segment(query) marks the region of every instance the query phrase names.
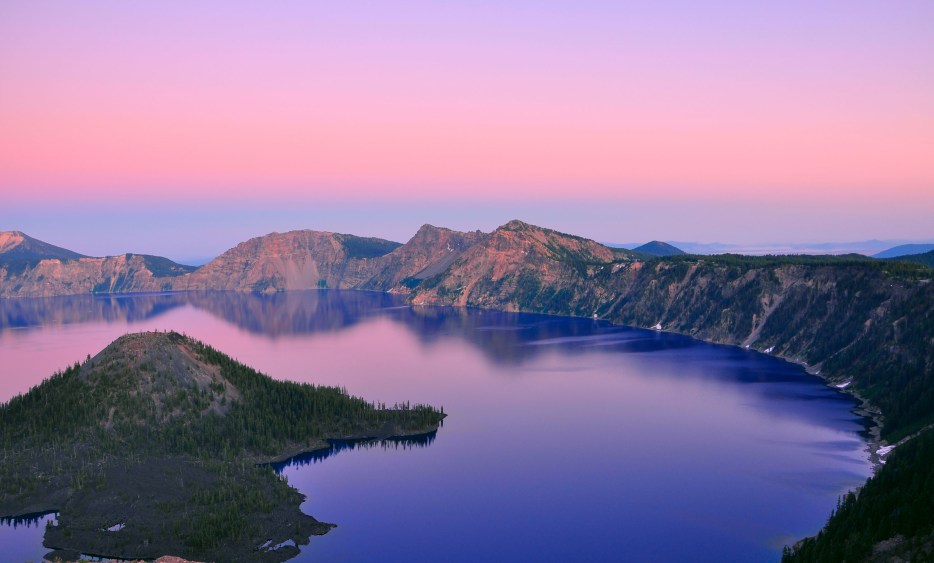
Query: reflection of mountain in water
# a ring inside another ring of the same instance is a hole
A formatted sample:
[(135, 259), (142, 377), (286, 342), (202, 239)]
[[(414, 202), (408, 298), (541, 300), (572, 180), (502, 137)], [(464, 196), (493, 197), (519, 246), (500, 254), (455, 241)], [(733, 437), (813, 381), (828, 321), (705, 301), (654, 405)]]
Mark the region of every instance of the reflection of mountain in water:
[(436, 440), (437, 431), (415, 436), (381, 439), (351, 440), (329, 440), (330, 448), (307, 452), (278, 463), (270, 464), (277, 473), (281, 473), (285, 468), (296, 466), (300, 467), (317, 463), (334, 456), (343, 451), (350, 451), (362, 449), (403, 450), (428, 447)]
[(341, 331), (371, 320), (383, 318), (405, 325), (425, 344), (449, 338), (462, 338), (476, 346), (494, 362), (516, 365), (548, 350), (551, 345), (561, 345), (563, 351), (572, 352), (599, 346), (613, 346), (619, 351), (637, 352), (690, 346), (692, 339), (668, 335), (661, 339), (655, 332), (616, 327), (604, 321), (564, 318), (525, 313), (513, 313), (465, 308), (407, 305), (401, 297), (387, 293), (344, 290), (322, 290), (279, 293), (268, 295), (235, 292), (202, 292), (105, 296), (80, 296), (0, 300), (0, 330), (54, 323), (137, 321), (153, 318), (176, 307), (191, 305), (251, 333), (272, 337)]
[(71, 324), (89, 322), (114, 322), (121, 321), (136, 322), (156, 317), (188, 302), (187, 295), (179, 293), (159, 294), (81, 295), (59, 297), (0, 299), (0, 331), (16, 328), (23, 328), (42, 325)]

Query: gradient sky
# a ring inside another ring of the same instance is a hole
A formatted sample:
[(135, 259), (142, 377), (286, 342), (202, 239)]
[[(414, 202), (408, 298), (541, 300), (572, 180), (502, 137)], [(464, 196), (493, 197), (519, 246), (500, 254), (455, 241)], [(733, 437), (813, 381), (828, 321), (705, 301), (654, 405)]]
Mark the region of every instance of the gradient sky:
[(0, 9), (0, 229), (17, 229), (85, 252), (102, 254), (133, 250), (178, 256), (210, 255), (254, 234), (305, 226), (406, 240), (422, 222), (487, 230), (515, 216), (610, 242), (661, 239), (750, 242), (884, 238), (922, 239), (934, 235), (934, 1), (754, 2), (537, 0), (274, 2), (93, 1), (2, 0)]

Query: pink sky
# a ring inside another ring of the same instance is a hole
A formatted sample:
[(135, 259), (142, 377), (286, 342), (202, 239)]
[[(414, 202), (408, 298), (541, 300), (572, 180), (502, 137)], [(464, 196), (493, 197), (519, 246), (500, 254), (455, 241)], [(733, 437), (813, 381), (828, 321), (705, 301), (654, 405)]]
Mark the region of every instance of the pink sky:
[[(523, 200), (645, 206), (646, 212), (674, 202), (740, 203), (765, 213), (780, 199), (784, 215), (771, 217), (776, 228), (796, 220), (794, 209), (836, 209), (838, 225), (872, 216), (891, 228), (847, 236), (932, 236), (927, 224), (934, 212), (934, 3), (926, 1), (753, 2), (470, 1), (385, 0), (336, 2), (164, 2), (6, 0), (0, 6), (0, 193), (17, 211), (0, 212), (0, 228), (16, 228), (29, 209), (52, 202), (209, 202), (219, 198), (248, 205), (255, 200), (344, 204), (355, 201), (508, 203), (521, 217)], [(724, 237), (713, 231), (685, 235), (679, 218), (680, 237), (703, 241)], [(638, 239), (637, 235), (600, 233), (606, 239)], [(815, 230), (812, 240), (840, 239)], [(413, 220), (393, 232), (410, 231)]]

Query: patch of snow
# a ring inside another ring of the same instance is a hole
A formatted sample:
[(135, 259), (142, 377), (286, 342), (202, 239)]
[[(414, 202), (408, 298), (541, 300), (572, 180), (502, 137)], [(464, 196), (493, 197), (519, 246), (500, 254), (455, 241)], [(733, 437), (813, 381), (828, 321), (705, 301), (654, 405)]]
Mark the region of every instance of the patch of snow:
[(265, 550), (267, 553), (272, 552), (287, 546), (296, 546), (295, 542), (291, 539), (277, 545), (270, 547)]
[(839, 384), (835, 385), (836, 388), (840, 389), (844, 389), (848, 387), (852, 382), (853, 381), (846, 381), (846, 382)]
[(890, 453), (895, 447), (894, 445), (890, 445), (888, 446), (881, 447), (877, 450), (876, 454), (880, 456), (884, 456)]
[(662, 326), (661, 323), (658, 323), (652, 327), (655, 330), (662, 330)]
[(101, 531), (113, 532), (117, 532), (120, 531), (125, 528), (125, 523), (119, 523), (107, 528), (102, 528)]
[(774, 345), (764, 350), (764, 353), (769, 354), (771, 354), (773, 351), (775, 347)]

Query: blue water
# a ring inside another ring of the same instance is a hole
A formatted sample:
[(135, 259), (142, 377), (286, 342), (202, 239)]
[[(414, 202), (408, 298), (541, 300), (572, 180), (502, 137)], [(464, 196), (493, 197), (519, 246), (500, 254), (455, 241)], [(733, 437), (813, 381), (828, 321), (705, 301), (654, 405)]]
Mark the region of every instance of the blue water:
[[(0, 401), (24, 391), (57, 369), (98, 350), (124, 332), (171, 328), (199, 338), (276, 378), (339, 385), (370, 400), (425, 402), (444, 407), (449, 416), (436, 436), (419, 444), (368, 444), (283, 467), (289, 482), (307, 495), (303, 511), (338, 526), (325, 536), (313, 538), (295, 561), (415, 560), (420, 561), (589, 561), (776, 561), (782, 546), (819, 530), (842, 492), (862, 483), (871, 472), (865, 453), (865, 421), (851, 413), (855, 403), (790, 363), (738, 348), (711, 345), (677, 335), (613, 326), (601, 321), (447, 308), (408, 307), (395, 297), (380, 293), (321, 291), (264, 296), (222, 293), (0, 300)], [(40, 533), (0, 526), (0, 548), (39, 559), (44, 552)]]

